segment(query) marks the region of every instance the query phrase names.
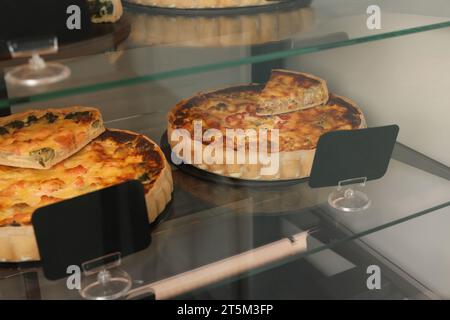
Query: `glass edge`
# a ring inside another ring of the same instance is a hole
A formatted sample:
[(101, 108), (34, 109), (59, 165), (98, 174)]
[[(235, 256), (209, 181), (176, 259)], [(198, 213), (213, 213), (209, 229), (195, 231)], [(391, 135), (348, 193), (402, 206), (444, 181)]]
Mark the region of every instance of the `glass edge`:
[(399, 224), (405, 222), (409, 221), (429, 213), (435, 212), (443, 208), (450, 206), (450, 201), (441, 204), (415, 213), (399, 219), (371, 228), (360, 233), (356, 233), (330, 243), (320, 245), (311, 250), (292, 255), (288, 257), (235, 276), (220, 281), (212, 284), (181, 295), (174, 298), (181, 298), (189, 294), (215, 288), (228, 283), (256, 275), (273, 269), (304, 258), (321, 251), (334, 248), (351, 241), (359, 239), (363, 237)]
[(50, 100), (62, 97), (95, 92), (136, 85), (161, 80), (197, 74), (249, 64), (264, 62), (276, 59), (285, 58), (331, 49), (359, 44), (403, 36), (407, 35), (450, 27), (450, 21), (439, 23), (373, 35), (346, 40), (322, 44), (301, 48), (291, 49), (269, 53), (241, 59), (229, 60), (221, 62), (199, 65), (135, 77), (110, 81), (89, 85), (80, 86), (58, 90), (26, 96), (3, 99), (0, 99), (0, 109), (8, 108), (12, 105)]

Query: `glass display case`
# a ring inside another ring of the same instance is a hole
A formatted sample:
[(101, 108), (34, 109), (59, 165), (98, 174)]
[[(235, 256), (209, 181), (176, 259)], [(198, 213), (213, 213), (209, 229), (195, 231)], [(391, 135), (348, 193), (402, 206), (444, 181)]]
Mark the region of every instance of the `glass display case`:
[[(68, 67), (71, 75), (58, 83), (24, 86), (3, 82), (4, 75), (27, 61), (0, 55), (0, 113), (5, 116), (35, 109), (87, 106), (99, 108), (106, 127), (135, 132), (149, 138), (161, 147), (170, 163), (173, 185), (171, 199), (149, 228), (152, 240), (148, 248), (122, 258), (121, 266), (132, 278), (132, 287), (122, 298), (133, 299), (438, 299), (450, 297), (450, 279), (445, 271), (450, 256), (444, 249), (450, 240), (445, 229), (450, 211), (450, 155), (449, 96), (450, 3), (443, 0), (424, 1), (386, 0), (357, 1), (351, 0), (291, 0), (256, 7), (193, 9), (158, 8), (123, 0), (123, 16), (112, 25), (103, 25), (101, 33), (78, 42), (62, 45), (58, 53), (44, 58)], [(328, 91), (351, 98), (363, 112), (368, 128), (396, 124), (400, 129), (386, 174), (382, 178), (366, 182), (364, 190), (371, 200), (370, 208), (357, 212), (344, 212), (331, 207), (327, 199), (336, 186), (310, 188), (307, 176), (290, 180), (255, 181), (211, 174), (198, 169), (172, 163), (170, 147), (167, 142), (167, 115), (180, 101), (218, 89), (237, 85), (267, 83), (274, 68), (309, 73), (326, 80)], [(82, 299), (78, 290), (67, 287), (67, 278), (52, 281), (46, 278), (40, 261), (0, 262), (0, 299)], [(368, 283), (372, 270), (381, 270), (381, 277), (374, 290)]]

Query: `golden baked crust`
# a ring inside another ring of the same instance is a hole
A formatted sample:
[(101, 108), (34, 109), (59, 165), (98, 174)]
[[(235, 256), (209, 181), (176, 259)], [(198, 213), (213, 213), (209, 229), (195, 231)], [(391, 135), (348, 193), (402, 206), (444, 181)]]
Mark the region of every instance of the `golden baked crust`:
[(77, 152), (104, 131), (103, 121), (100, 112), (94, 108), (75, 106), (66, 108), (57, 109), (31, 110), (21, 113), (14, 114), (0, 119), (0, 165), (4, 165), (24, 168), (47, 169)]
[[(206, 171), (229, 177), (253, 180), (281, 180), (301, 178), (309, 176), (318, 140), (323, 133), (336, 130), (348, 130), (364, 128), (366, 125), (363, 113), (355, 103), (346, 98), (331, 94), (326, 104), (281, 115), (263, 116), (256, 114), (256, 110), (260, 93), (264, 86), (255, 84), (232, 87), (206, 93), (200, 93), (176, 105), (168, 115), (168, 138), (173, 150), (179, 141), (172, 141), (171, 136), (175, 129), (186, 129), (191, 135), (192, 144), (199, 143), (193, 139), (193, 120), (201, 120), (203, 132), (211, 128), (219, 130), (225, 135), (226, 128), (237, 129), (279, 129), (278, 157), (279, 161), (279, 169), (274, 175), (260, 175), (262, 163), (229, 164), (224, 161), (220, 164), (191, 163), (195, 166)], [(208, 142), (201, 142), (202, 151), (207, 146)]]
[(144, 186), (148, 212), (149, 222), (153, 222), (162, 211), (170, 200), (173, 188), (171, 170), (160, 148), (152, 141), (146, 137), (129, 131), (112, 129), (106, 131), (77, 154), (48, 170), (23, 169), (0, 166), (0, 261), (15, 261), (38, 260), (39, 256), (32, 226), (30, 224), (32, 212), (37, 208), (48, 204), (77, 196), (132, 179), (139, 179)]
[(259, 0), (128, 0), (130, 2), (142, 5), (159, 7), (166, 8), (193, 9), (220, 8), (231, 8), (240, 7), (259, 6), (273, 4), (275, 1)]
[(150, 14), (137, 11), (128, 11), (127, 15), (131, 16), (131, 32), (128, 40), (135, 45), (154, 45), (200, 47), (209, 47), (216, 46), (225, 47), (238, 45), (259, 44), (274, 41), (280, 41), (309, 30), (314, 24), (315, 15), (313, 9), (308, 7), (249, 14), (211, 16)]

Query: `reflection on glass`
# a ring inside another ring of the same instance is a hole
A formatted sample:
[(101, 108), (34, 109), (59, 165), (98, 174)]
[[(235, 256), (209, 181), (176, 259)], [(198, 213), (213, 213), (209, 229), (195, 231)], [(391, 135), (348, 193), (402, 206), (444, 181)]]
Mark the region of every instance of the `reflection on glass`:
[(162, 45), (173, 46), (191, 46), (195, 47), (218, 46), (251, 45), (284, 40), (289, 38), (293, 35), (307, 31), (313, 26), (315, 17), (313, 8), (296, 8), (288, 10), (277, 10), (266, 12), (230, 15), (214, 15), (210, 16), (188, 15), (174, 15), (152, 14), (135, 10), (130, 10), (129, 14), (131, 18), (132, 29), (130, 39), (131, 44), (135, 46)]

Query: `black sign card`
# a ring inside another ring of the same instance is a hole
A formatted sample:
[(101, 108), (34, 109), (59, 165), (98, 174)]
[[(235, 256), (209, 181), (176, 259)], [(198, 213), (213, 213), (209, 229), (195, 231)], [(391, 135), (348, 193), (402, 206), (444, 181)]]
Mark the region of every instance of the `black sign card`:
[(317, 147), (310, 177), (309, 182), (310, 187), (318, 187), (337, 186), (340, 181), (350, 179), (365, 177), (369, 180), (373, 180), (381, 178), (386, 173), (399, 130), (397, 125), (386, 126), (355, 130), (348, 130), (328, 132), (320, 137)]
[(45, 275), (48, 279), (56, 280), (67, 276), (67, 268), (71, 265), (77, 265), (81, 267), (81, 263), (115, 252), (120, 252), (124, 256), (140, 251), (148, 247), (151, 241), (146, 204), (143, 186), (139, 181), (131, 181), (37, 209), (32, 217), (32, 221)]

